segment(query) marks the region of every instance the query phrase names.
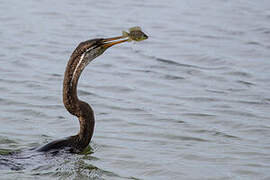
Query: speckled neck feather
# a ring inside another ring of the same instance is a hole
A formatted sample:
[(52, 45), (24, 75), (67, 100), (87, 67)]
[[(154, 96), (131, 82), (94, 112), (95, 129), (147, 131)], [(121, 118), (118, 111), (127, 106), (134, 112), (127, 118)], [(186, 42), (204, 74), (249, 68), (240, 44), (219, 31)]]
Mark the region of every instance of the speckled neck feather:
[(92, 50), (98, 40), (90, 40), (80, 43), (74, 51), (71, 56), (66, 68), (64, 79), (63, 88), (63, 102), (67, 110), (73, 115), (77, 116), (79, 120), (80, 124), (80, 130), (78, 134), (74, 137), (74, 141), (72, 146), (77, 149), (84, 149), (89, 143), (92, 137), (94, 130), (95, 121), (94, 117), (94, 113), (92, 109), (89, 104), (78, 99), (77, 92), (77, 86), (79, 78), (83, 70), (89, 62), (97, 56), (92, 56), (91, 59), (85, 60), (87, 55), (86, 53)]
[(90, 105), (80, 100), (77, 95), (77, 87), (79, 78), (83, 70), (87, 65), (90, 62), (105, 51), (100, 45), (101, 39), (93, 39), (95, 40), (90, 40), (80, 43), (76, 49), (75, 49), (70, 58), (67, 65), (64, 77), (63, 88), (63, 101), (64, 105), (68, 112), (75, 116), (77, 116), (80, 123), (80, 130), (78, 134), (61, 140), (54, 141), (36, 150), (39, 151), (48, 151), (54, 149), (62, 149), (68, 147), (73, 152), (79, 152), (88, 146), (93, 134), (94, 130), (95, 121), (94, 117), (94, 113)]

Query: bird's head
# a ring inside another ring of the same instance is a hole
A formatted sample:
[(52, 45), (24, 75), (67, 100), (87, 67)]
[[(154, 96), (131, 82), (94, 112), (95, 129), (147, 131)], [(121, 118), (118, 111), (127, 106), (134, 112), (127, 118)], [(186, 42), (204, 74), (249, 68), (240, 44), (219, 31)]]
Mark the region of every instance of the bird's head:
[(71, 59), (77, 63), (73, 64), (74, 67), (73, 72), (73, 76), (77, 74), (80, 74), (87, 65), (93, 60), (97, 57), (103, 54), (104, 51), (110, 47), (114, 46), (114, 45), (122, 43), (128, 41), (128, 39), (126, 37), (120, 36), (119, 37), (94, 39), (83, 42), (81, 42), (71, 55)]
[(94, 59), (102, 54), (106, 50), (110, 47), (114, 46), (114, 45), (122, 43), (128, 41), (127, 37), (119, 36), (117, 37), (110, 38), (106, 38), (94, 39), (90, 40), (80, 43), (78, 47), (76, 48), (74, 52), (73, 52), (75, 56), (79, 55), (81, 57), (81, 61), (82, 59), (86, 60), (86, 62), (88, 62)]
[(93, 41), (92, 46), (90, 46), (90, 48), (85, 51), (88, 52), (93, 52), (98, 56), (100, 55), (106, 50), (110, 47), (115, 46), (113, 45), (119, 44), (125, 42), (129, 41), (128, 40), (128, 39), (122, 36), (118, 36), (118, 37), (109, 38), (99, 39), (90, 40)]

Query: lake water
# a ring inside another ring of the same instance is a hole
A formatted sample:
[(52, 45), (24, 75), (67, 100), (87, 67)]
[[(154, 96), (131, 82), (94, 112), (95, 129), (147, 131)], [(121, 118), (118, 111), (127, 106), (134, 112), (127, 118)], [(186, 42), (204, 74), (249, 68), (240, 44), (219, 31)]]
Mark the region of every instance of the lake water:
[[(185, 179), (194, 180), (261, 179), (266, 180), (270, 178), (270, 0), (255, 1), (249, 0), (207, 0), (203, 1), (189, 0), (150, 1), (140, 0), (111, 1), (31, 0), (26, 1), (16, 0), (1, 0), (0, 5), (0, 127), (0, 179), (8, 180), (21, 179), (110, 179), (164, 180)], [(90, 144), (92, 153), (80, 154), (63, 154), (55, 156), (46, 154), (30, 153), (29, 149), (42, 145), (50, 141), (76, 134), (78, 130), (78, 120), (67, 112), (62, 103), (62, 84), (64, 71), (69, 57), (77, 45), (82, 41), (99, 37), (111, 37), (120, 35), (122, 31), (139, 24), (149, 36), (148, 40), (138, 43), (129, 43), (118, 45), (108, 50), (89, 65), (83, 72), (79, 85), (79, 97), (90, 104), (95, 111), (96, 121), (94, 136)], [(11, 151), (20, 151), (22, 155), (18, 157), (10, 157), (4, 154)]]

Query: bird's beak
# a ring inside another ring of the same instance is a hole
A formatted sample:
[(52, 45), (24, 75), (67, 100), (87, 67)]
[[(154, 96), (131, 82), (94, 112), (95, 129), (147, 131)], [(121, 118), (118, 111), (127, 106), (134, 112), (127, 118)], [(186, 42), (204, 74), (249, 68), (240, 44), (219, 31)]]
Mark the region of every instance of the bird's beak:
[(102, 40), (102, 44), (103, 42), (102, 46), (107, 49), (108, 48), (114, 45), (128, 41), (128, 39), (124, 39), (127, 37), (119, 36), (118, 37), (108, 38)]

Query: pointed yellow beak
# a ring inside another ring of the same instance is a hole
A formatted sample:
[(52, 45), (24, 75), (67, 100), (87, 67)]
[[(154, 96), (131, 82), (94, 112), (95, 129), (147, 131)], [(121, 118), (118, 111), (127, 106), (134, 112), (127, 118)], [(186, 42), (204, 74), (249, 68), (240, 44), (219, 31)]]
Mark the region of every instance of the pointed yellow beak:
[(102, 40), (103, 44), (102, 46), (107, 49), (108, 48), (114, 45), (122, 43), (128, 41), (128, 39), (124, 39), (127, 37), (119, 36), (118, 37), (108, 38)]

